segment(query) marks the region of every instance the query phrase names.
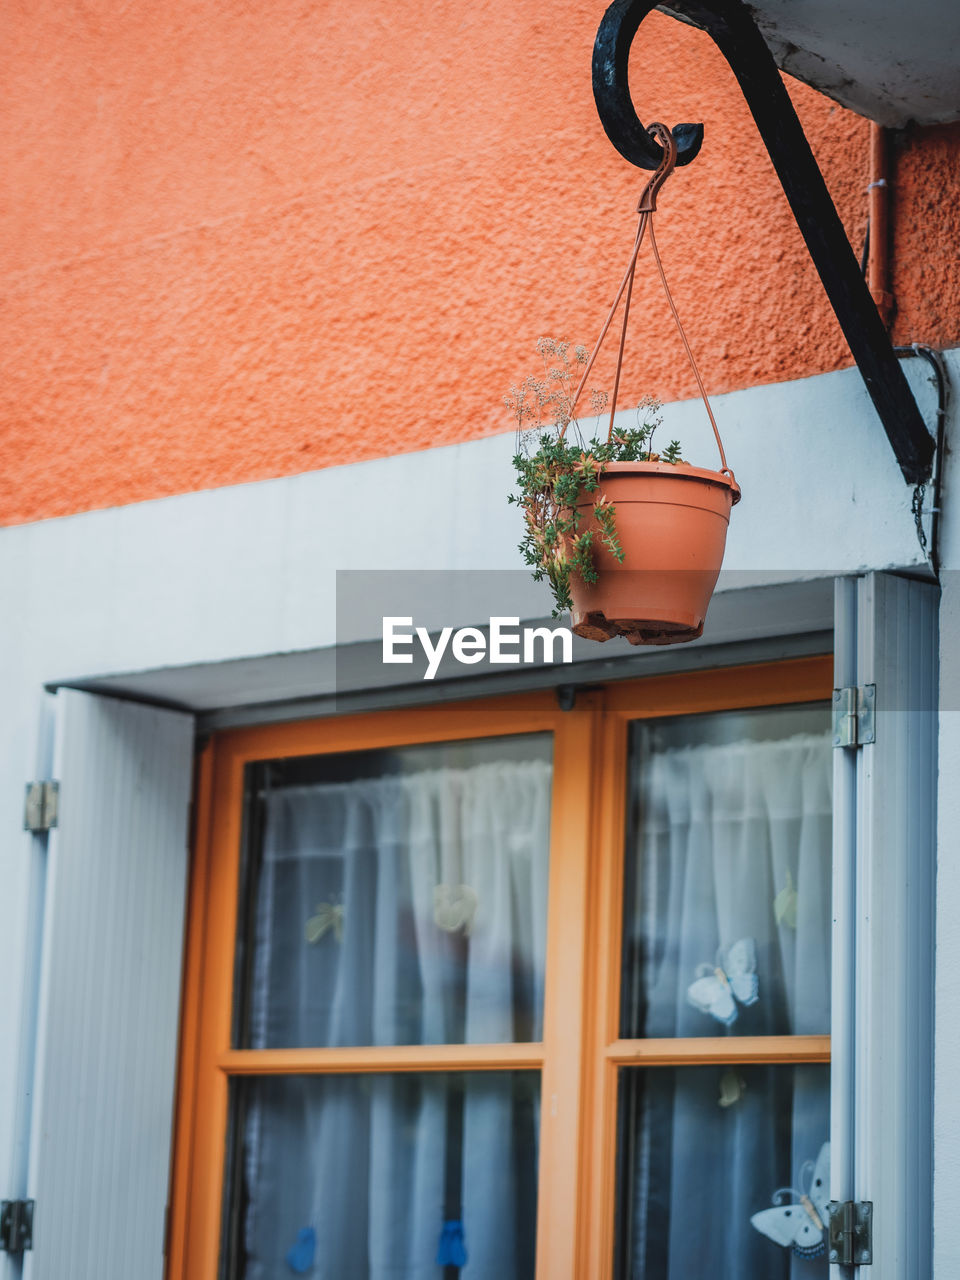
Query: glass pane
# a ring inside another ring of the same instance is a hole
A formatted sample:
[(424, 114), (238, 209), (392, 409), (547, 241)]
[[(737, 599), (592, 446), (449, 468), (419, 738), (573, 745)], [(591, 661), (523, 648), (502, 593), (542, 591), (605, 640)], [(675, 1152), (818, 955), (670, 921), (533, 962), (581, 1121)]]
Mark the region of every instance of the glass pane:
[(233, 1280), (266, 1280), (297, 1273), (348, 1280), (450, 1280), (466, 1265), (466, 1275), (501, 1280), (532, 1280), (534, 1271), (540, 1073), (522, 1072), (277, 1077), (234, 1082), (234, 1097), (240, 1137), (235, 1161), (234, 1192), (226, 1226), (226, 1274)]
[(832, 814), (831, 805), (832, 755), (827, 704), (770, 708), (643, 722), (632, 725), (626, 855), (621, 1033), (625, 1038), (653, 1037), (821, 1033), (829, 1032)]
[(251, 1048), (529, 1041), (541, 1040), (551, 789), (552, 735), (542, 734), (260, 763), (248, 771), (246, 900), (242, 908), (237, 983), (240, 996), (235, 1043)]
[(829, 1068), (825, 1066), (737, 1066), (625, 1069), (620, 1073), (616, 1276), (621, 1280), (814, 1280), (827, 1277), (826, 1206), (829, 1201)]

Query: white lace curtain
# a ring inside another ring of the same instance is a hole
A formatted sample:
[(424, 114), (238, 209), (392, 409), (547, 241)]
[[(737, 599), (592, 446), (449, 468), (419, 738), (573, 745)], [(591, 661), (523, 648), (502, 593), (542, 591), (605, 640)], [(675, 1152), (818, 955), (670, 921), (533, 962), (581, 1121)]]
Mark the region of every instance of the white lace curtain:
[[(690, 747), (645, 754), (633, 780), (635, 892), (626, 930), (635, 980), (627, 1033), (666, 1036), (820, 1033), (829, 1032), (831, 885), (831, 751), (827, 736), (804, 734), (782, 740)], [(646, 1280), (745, 1280), (826, 1275), (825, 1260), (804, 1261), (760, 1234), (750, 1224), (751, 1215), (770, 1206), (775, 1189), (797, 1183), (800, 1165), (816, 1159), (829, 1134), (828, 1070), (816, 1067), (735, 1069), (719, 1067), (648, 1072), (627, 1141), (631, 1148), (628, 1215), (632, 1276)], [(688, 992), (698, 973), (724, 963), (727, 949), (748, 938), (756, 952), (757, 1000), (748, 1006), (738, 1003), (736, 1020), (729, 1026), (691, 1003)]]
[[(269, 795), (257, 903), (250, 1041), (253, 1047), (503, 1041), (541, 1038), (551, 768), (544, 761), (510, 762), (276, 791)], [(533, 1074), (475, 1073), (462, 1077), (413, 1073), (393, 1076), (280, 1078), (252, 1085), (244, 1120), (243, 1275), (261, 1280), (296, 1273), (339, 1280), (441, 1280), (436, 1253), (444, 1221), (462, 1221), (468, 1260), (461, 1273), (465, 1280), (529, 1280), (533, 1273), (538, 1078)], [(740, 1009), (730, 1034), (826, 1031), (829, 1018), (830, 837), (830, 752), (826, 738), (804, 735), (783, 740), (660, 751), (639, 764), (632, 790), (638, 810), (627, 858), (637, 860), (628, 936), (634, 967), (634, 1013), (646, 1035), (717, 1035), (725, 1027), (687, 1000), (697, 969), (743, 938), (753, 939), (758, 1001)], [(750, 1227), (750, 1219), (819, 1152), (828, 1132), (827, 1069), (770, 1067), (739, 1072), (731, 1105), (719, 1106), (722, 1068), (645, 1072), (631, 1127), (621, 1133), (630, 1166), (620, 1230), (630, 1236), (631, 1275), (646, 1280), (746, 1280), (821, 1275), (824, 1263), (800, 1261)]]
[[(279, 790), (269, 794), (257, 899), (250, 1043), (255, 1047), (512, 1041), (541, 1039), (550, 806), (550, 765), (535, 759)], [(286, 1078), (254, 1085), (245, 1120), (245, 1277), (289, 1277), (302, 1262), (304, 1274), (336, 1280), (438, 1279), (437, 1250), (444, 1221), (461, 1221), (468, 1260), (461, 1273), (466, 1280), (529, 1278), (534, 1237), (538, 1076), (475, 1072), (461, 1077), (414, 1075)]]

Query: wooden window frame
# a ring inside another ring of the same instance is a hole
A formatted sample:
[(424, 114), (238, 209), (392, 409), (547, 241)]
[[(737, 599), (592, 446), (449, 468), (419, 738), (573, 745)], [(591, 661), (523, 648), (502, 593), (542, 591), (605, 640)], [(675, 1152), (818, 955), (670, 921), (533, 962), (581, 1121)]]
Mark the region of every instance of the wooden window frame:
[[(617, 1075), (623, 1065), (829, 1062), (829, 1036), (716, 1037), (632, 1040), (619, 1039), (622, 894), (629, 724), (634, 720), (824, 700), (832, 690), (832, 657), (827, 656), (632, 680), (578, 692), (573, 710), (561, 711), (553, 691), (226, 731), (211, 736), (199, 755), (183, 985), (177, 1107), (171, 1179), (167, 1280), (216, 1280), (219, 1262), (230, 1078), (281, 1074), (538, 1069), (541, 1076), (536, 1280), (609, 1280), (613, 1265)], [(245, 766), (256, 760), (334, 753), (547, 731), (553, 734), (553, 776), (543, 1041), (535, 1044), (370, 1046), (351, 1048), (246, 1050), (231, 1047), (234, 977)]]

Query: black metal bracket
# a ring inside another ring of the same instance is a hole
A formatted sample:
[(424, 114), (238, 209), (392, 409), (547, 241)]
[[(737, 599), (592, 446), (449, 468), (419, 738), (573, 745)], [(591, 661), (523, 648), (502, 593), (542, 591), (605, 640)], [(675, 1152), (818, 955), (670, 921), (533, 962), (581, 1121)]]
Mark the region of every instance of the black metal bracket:
[[(686, 18), (709, 34), (733, 70), (761, 135), (830, 302), (907, 482), (915, 486), (930, 477), (936, 443), (927, 429), (866, 284), (835, 207), (772, 56), (747, 7), (738, 0), (669, 0), (664, 10)], [(593, 90), (601, 122), (611, 142), (624, 158), (640, 168), (656, 169), (663, 149), (652, 139), (637, 116), (629, 93), (627, 67), (630, 48), (644, 17), (657, 6), (657, 0), (614, 0), (604, 15), (596, 38), (593, 56)], [(703, 138), (703, 124), (679, 124), (672, 130), (678, 146), (677, 165), (689, 164), (699, 152)]]

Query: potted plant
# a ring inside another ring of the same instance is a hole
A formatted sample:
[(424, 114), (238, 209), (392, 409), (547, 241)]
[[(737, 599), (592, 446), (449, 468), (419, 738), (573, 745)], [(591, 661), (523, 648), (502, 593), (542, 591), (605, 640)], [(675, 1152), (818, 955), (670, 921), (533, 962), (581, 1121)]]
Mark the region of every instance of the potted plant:
[[(667, 283), (652, 224), (659, 192), (677, 163), (677, 144), (671, 129), (656, 121), (646, 130), (661, 148), (660, 161), (637, 202), (639, 220), (626, 271), (592, 353), (556, 339), (541, 339), (537, 346), (544, 365), (544, 376), (524, 379), (505, 400), (517, 420), (519, 445), (515, 460), (520, 492), (511, 498), (522, 508), (526, 527), (521, 549), (536, 578), (550, 580), (556, 603), (555, 615), (570, 608), (575, 634), (600, 641), (622, 634), (633, 644), (666, 644), (695, 639), (701, 634), (709, 600), (719, 575), (731, 509), (741, 493), (726, 463), (722, 442), (697, 365)], [(615, 429), (616, 408), (633, 283), (640, 248), (647, 233), (660, 281), (711, 423), (721, 459), (719, 472), (695, 467), (683, 460), (676, 440), (658, 454), (653, 448), (657, 404), (648, 400), (639, 407), (636, 427)], [(583, 439), (575, 414), (587, 377), (623, 298), (623, 316), (612, 396), (591, 392), (593, 411), (602, 412), (611, 400), (607, 439)], [(584, 366), (576, 390), (572, 391), (574, 370)]]
[[(553, 590), (556, 616), (570, 609), (575, 634), (600, 641), (622, 634), (633, 644), (665, 644), (691, 640), (701, 635), (707, 607), (720, 570), (731, 508), (740, 499), (740, 490), (725, 463), (719, 472), (693, 466), (681, 458), (677, 440), (657, 453), (653, 437), (660, 423), (657, 403), (648, 399), (638, 408), (636, 426), (615, 429), (612, 414), (607, 437), (585, 439), (574, 412), (584, 382), (573, 392), (573, 379), (578, 366), (590, 366), (585, 348), (545, 337), (537, 343), (545, 370), (513, 387), (505, 400), (518, 425), (518, 449), (514, 459), (519, 491), (510, 497), (522, 510), (526, 529), (520, 548), (537, 581), (547, 579)], [(602, 413), (610, 398), (604, 393), (590, 392), (593, 412)]]

